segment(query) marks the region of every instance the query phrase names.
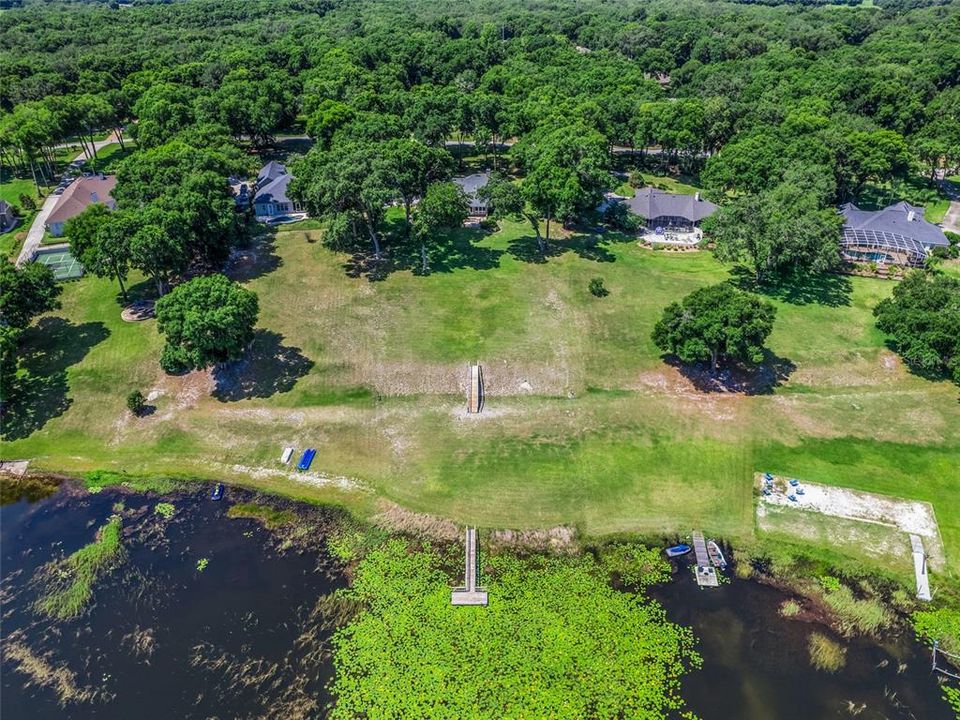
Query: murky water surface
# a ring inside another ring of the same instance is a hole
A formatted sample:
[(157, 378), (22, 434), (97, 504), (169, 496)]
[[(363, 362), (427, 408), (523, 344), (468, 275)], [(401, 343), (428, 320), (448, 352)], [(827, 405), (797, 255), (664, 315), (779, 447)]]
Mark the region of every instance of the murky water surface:
[[(312, 548), (291, 549), (252, 520), (226, 518), (228, 506), (249, 496), (231, 489), (222, 503), (208, 500), (208, 489), (170, 499), (177, 511), (166, 521), (154, 511), (159, 498), (111, 491), (90, 495), (63, 487), (50, 497), (9, 503), (0, 508), (4, 655), (0, 712), (4, 720), (58, 718), (275, 718), (322, 717), (330, 699), (324, 690), (332, 675), (328, 641), (335, 623), (324, 597), (347, 583), (340, 569), (325, 552), (314, 528)], [(705, 665), (683, 682), (690, 707), (704, 720), (813, 720), (856, 717), (862, 720), (947, 720), (953, 716), (941, 699), (926, 653), (905, 637), (878, 646), (861, 640), (848, 645), (846, 669), (834, 676), (810, 668), (806, 641), (812, 626), (777, 616), (783, 594), (755, 583), (735, 581), (715, 591), (696, 591), (691, 577), (681, 574), (674, 582), (653, 591), (673, 621), (693, 627)], [(91, 542), (96, 532), (118, 508), (123, 503), (125, 563), (97, 586), (91, 611), (77, 620), (52, 622), (31, 610), (40, 589), (35, 581), (38, 568)]]

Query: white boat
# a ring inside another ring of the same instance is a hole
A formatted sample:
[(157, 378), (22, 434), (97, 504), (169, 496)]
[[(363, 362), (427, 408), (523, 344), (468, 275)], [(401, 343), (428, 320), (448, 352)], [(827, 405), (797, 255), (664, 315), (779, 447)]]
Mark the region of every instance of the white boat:
[(715, 541), (711, 540), (707, 542), (707, 552), (712, 564), (721, 570), (726, 569), (727, 564), (724, 556), (718, 544)]
[(290, 447), (286, 447), (283, 451), (281, 458), (281, 463), (286, 464), (291, 460), (295, 448)]

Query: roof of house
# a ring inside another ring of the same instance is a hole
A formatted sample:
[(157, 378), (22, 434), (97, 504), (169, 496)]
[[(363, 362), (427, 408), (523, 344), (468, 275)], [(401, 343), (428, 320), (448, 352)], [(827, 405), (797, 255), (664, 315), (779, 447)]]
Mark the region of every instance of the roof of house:
[(845, 231), (871, 231), (875, 233), (885, 233), (913, 239), (927, 247), (936, 246), (948, 246), (949, 242), (941, 228), (924, 219), (924, 209), (905, 202), (898, 202), (881, 210), (875, 211), (861, 210), (850, 202), (840, 207), (845, 219)]
[(634, 213), (649, 220), (660, 217), (682, 217), (691, 222), (697, 222), (713, 214), (718, 207), (710, 201), (699, 198), (699, 195), (691, 195), (671, 193), (650, 187), (645, 187), (638, 190), (634, 197), (626, 201), (628, 205)]
[(475, 197), (480, 189), (488, 183), (490, 176), (490, 172), (482, 172), (465, 176), (455, 177), (453, 182), (460, 186), (468, 196)]
[(270, 161), (262, 167), (257, 177), (257, 185), (259, 186), (266, 182), (273, 181), (279, 177), (287, 174), (286, 166), (276, 161)]
[(287, 194), (287, 188), (292, 176), (288, 174), (282, 174), (267, 182), (258, 189), (254, 197), (254, 204), (275, 203), (286, 203), (291, 202)]
[(47, 219), (47, 225), (65, 222), (71, 218), (81, 213), (90, 205), (96, 202), (105, 203), (112, 200), (111, 194), (116, 184), (116, 177), (112, 175), (79, 178), (67, 187)]

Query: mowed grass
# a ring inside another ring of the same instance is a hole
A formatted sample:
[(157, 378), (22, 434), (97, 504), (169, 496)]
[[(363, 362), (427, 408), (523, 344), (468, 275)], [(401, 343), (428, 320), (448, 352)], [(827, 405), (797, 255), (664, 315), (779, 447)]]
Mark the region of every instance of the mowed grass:
[[(779, 312), (769, 347), (785, 375), (778, 387), (756, 394), (703, 392), (663, 359), (649, 339), (662, 307), (698, 287), (732, 277), (709, 253), (678, 254), (646, 251), (624, 237), (571, 235), (554, 243), (555, 253), (540, 263), (530, 254), (535, 243), (525, 225), (508, 223), (501, 232), (459, 231), (448, 250), (434, 251), (427, 277), (399, 268), (376, 279), (354, 275), (349, 256), (324, 248), (316, 228), (283, 229), (258, 249), (255, 263), (233, 270), (261, 297), (260, 333), (249, 361), (226, 382), (204, 373), (165, 377), (156, 363), (162, 343), (153, 321), (131, 325), (120, 320), (114, 283), (90, 277), (65, 286), (64, 307), (27, 333), (25, 363), (54, 400), (37, 409), (18, 438), (4, 444), (3, 457), (33, 457), (35, 466), (71, 472), (91, 470), (217, 478), (314, 500), (346, 502), (368, 513), (382, 497), (411, 509), (490, 527), (576, 526), (588, 534), (628, 532), (686, 534), (695, 527), (734, 539), (753, 535), (752, 473), (763, 470), (933, 502), (943, 535), (950, 573), (960, 571), (960, 415), (956, 387), (909, 374), (873, 326), (872, 308), (894, 287), (889, 281), (833, 277), (812, 285), (795, 285), (771, 298)], [(481, 361), (487, 387), (486, 408), (479, 417), (465, 415), (467, 365)], [(281, 449), (317, 447), (310, 483), (278, 462)], [(125, 411), (124, 398), (135, 387), (151, 397), (152, 414), (135, 420)], [(602, 277), (611, 295), (595, 299), (586, 288), (591, 277)], [(358, 493), (323, 482), (322, 476), (347, 479), (365, 488)]]

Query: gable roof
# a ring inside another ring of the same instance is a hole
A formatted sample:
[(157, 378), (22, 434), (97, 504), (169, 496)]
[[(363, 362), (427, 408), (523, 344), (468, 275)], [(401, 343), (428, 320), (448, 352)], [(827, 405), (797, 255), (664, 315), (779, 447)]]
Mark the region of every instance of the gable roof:
[(713, 214), (718, 207), (708, 200), (700, 199), (696, 196), (683, 194), (671, 193), (650, 187), (645, 187), (638, 190), (634, 197), (626, 201), (633, 212), (649, 220), (660, 217), (682, 217), (691, 222), (697, 222)]
[(286, 166), (276, 161), (270, 161), (262, 167), (257, 177), (257, 185), (259, 186), (267, 182), (273, 181), (279, 177), (287, 174)]
[(50, 225), (64, 222), (81, 213), (90, 205), (94, 203), (104, 203), (112, 207), (114, 204), (111, 194), (116, 184), (116, 177), (112, 175), (104, 176), (85, 177), (79, 178), (67, 187), (47, 219), (45, 224)]
[(275, 203), (286, 203), (291, 202), (287, 194), (287, 188), (292, 176), (288, 174), (283, 174), (269, 181), (258, 189), (254, 197), (254, 204)]
[(850, 202), (840, 207), (845, 220), (844, 231), (870, 231), (913, 239), (926, 247), (941, 246), (948, 246), (949, 242), (941, 228), (924, 219), (924, 209), (902, 201), (877, 211), (861, 210)]
[(480, 188), (486, 185), (490, 177), (490, 172), (482, 172), (453, 178), (453, 182), (459, 186), (470, 197), (475, 198)]

